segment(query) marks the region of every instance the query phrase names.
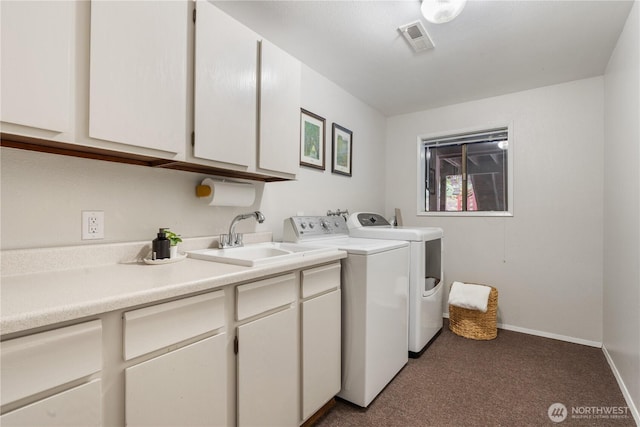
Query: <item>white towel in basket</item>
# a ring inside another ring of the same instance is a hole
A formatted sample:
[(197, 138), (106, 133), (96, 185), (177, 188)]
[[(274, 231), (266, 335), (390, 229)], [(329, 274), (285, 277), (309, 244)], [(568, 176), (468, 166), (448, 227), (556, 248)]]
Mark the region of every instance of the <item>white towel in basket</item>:
[(483, 312), (487, 311), (488, 300), (491, 289), (491, 287), (483, 285), (471, 284), (459, 282), (453, 282), (449, 296), (449, 304), (459, 307), (474, 310), (478, 310)]

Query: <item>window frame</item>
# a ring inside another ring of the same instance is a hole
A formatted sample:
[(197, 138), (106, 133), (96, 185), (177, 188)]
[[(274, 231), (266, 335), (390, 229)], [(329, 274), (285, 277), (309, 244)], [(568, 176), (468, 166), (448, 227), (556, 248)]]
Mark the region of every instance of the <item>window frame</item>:
[[(417, 216), (428, 217), (514, 217), (514, 165), (515, 137), (513, 123), (506, 123), (502, 122), (498, 123), (463, 129), (455, 129), (442, 132), (427, 134), (422, 134), (417, 136), (417, 168), (418, 174), (417, 178), (418, 182), (417, 189)], [(424, 144), (425, 140), (449, 137), (460, 134), (485, 132), (496, 128), (506, 128), (508, 133), (507, 166), (507, 205), (505, 211), (425, 211), (426, 201), (426, 164)]]

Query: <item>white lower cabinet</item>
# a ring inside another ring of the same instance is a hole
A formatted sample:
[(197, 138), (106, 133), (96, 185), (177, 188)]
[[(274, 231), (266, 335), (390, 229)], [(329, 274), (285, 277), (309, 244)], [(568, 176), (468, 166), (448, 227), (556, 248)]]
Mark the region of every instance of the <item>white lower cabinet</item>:
[(302, 418), (306, 420), (337, 394), (341, 387), (341, 318), (340, 314), (341, 306), (341, 295), (340, 290), (336, 290), (302, 303)]
[[(221, 290), (213, 292), (143, 308), (124, 313), (124, 339), (123, 356), (125, 360), (141, 357), (147, 359), (125, 369), (125, 417), (127, 426), (227, 426), (227, 335), (224, 331), (225, 321), (225, 292)], [(210, 335), (193, 343), (184, 345), (187, 340), (194, 340), (203, 335)]]
[(238, 426), (296, 426), (298, 422), (297, 402), (298, 398), (298, 376), (297, 331), (296, 322), (297, 310), (290, 308), (238, 327), (239, 348), (238, 353)]
[(236, 290), (237, 300), (237, 318), (239, 322), (246, 320), (250, 321), (237, 327), (237, 409), (239, 426), (298, 426), (298, 368), (299, 364), (298, 345), (297, 307), (295, 307), (297, 275), (291, 273), (273, 278), (238, 286)]
[(303, 271), (302, 276), (301, 296), (303, 300), (301, 304), (301, 331), (302, 383), (301, 400), (302, 420), (306, 420), (336, 395), (340, 391), (341, 385), (341, 302), (340, 279), (340, 263)]
[(101, 426), (101, 381), (97, 377), (102, 368), (102, 327), (100, 319), (87, 322), (21, 337), (2, 342), (0, 363), (2, 388), (1, 401), (4, 412), (0, 418), (0, 425), (6, 426)]
[(5, 414), (0, 417), (0, 423), (3, 427), (18, 426), (32, 427), (37, 426), (77, 426), (90, 427), (102, 425), (101, 414), (101, 380), (94, 380), (88, 383), (54, 395), (50, 397)]
[(187, 346), (126, 369), (125, 373), (126, 381), (125, 401), (127, 426), (227, 426), (227, 390), (226, 335), (224, 333)]
[(238, 347), (237, 371), (238, 385), (238, 426), (297, 426), (309, 418), (340, 391), (341, 381), (341, 322), (340, 263), (308, 269), (296, 274), (290, 274), (237, 287), (237, 321), (252, 320), (237, 327)]
[(197, 336), (219, 330), (225, 326), (225, 294), (223, 290), (186, 298), (123, 313), (124, 335), (123, 359), (128, 360), (170, 346)]
[[(223, 289), (131, 310), (105, 313), (98, 319), (3, 341), (0, 347), (2, 426), (174, 426), (299, 426), (339, 392), (340, 384), (340, 262), (238, 285), (228, 285)], [(233, 337), (229, 333), (236, 333), (236, 357), (234, 361)]]

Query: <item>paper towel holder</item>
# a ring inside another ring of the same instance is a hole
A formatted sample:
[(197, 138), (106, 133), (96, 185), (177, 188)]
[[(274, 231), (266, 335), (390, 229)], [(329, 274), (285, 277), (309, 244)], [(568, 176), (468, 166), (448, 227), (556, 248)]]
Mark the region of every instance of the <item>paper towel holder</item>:
[(247, 207), (252, 205), (255, 200), (255, 186), (250, 183), (226, 181), (226, 180), (219, 181), (209, 178), (205, 178), (200, 184), (196, 186), (196, 196), (201, 199), (209, 199), (208, 205), (213, 206), (228, 206)]
[[(213, 191), (210, 185), (212, 183), (214, 184), (219, 182), (224, 183), (228, 181), (225, 178), (220, 181), (216, 181), (209, 178), (205, 178), (202, 183), (196, 186), (196, 196), (200, 198), (208, 197), (212, 195)], [(229, 182), (237, 183), (233, 181)]]

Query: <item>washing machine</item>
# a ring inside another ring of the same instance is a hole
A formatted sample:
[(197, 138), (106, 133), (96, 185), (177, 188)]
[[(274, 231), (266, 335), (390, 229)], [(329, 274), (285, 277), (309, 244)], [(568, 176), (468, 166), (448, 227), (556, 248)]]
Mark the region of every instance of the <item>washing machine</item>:
[(443, 326), (443, 308), (444, 281), (442, 265), (442, 249), (443, 229), (435, 227), (403, 227), (393, 226), (381, 215), (374, 213), (357, 212), (350, 215), (347, 221), (350, 236), (361, 238), (384, 239), (396, 241), (407, 241), (410, 245), (409, 300), (409, 323), (408, 348), (410, 357), (419, 357), (433, 340), (438, 336)]
[(341, 321), (342, 339), (342, 384), (338, 397), (362, 407), (367, 407), (382, 390), (408, 362), (407, 348), (408, 330), (409, 248), (408, 242), (349, 237), (345, 219), (339, 216), (296, 216), (284, 220), (283, 240), (318, 247), (331, 247), (346, 251), (348, 255), (341, 261), (342, 297)]

